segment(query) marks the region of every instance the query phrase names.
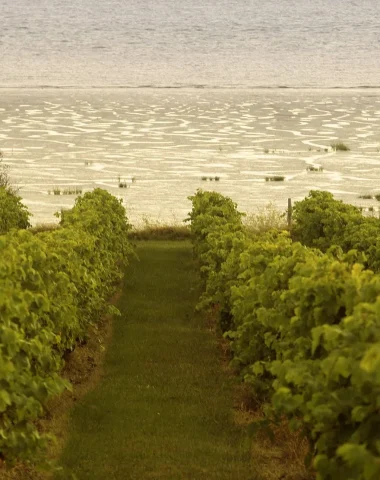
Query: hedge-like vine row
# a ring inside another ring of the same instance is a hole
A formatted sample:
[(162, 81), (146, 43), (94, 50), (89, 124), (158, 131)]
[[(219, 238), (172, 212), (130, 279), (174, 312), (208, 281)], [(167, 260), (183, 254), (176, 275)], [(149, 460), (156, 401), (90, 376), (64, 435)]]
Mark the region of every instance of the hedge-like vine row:
[(380, 273), (380, 220), (375, 217), (365, 217), (359, 208), (335, 199), (331, 193), (323, 191), (311, 191), (308, 197), (301, 201), (295, 203), (294, 212), (294, 226), (292, 230), (292, 237), (307, 246), (316, 247), (324, 251), (328, 250), (333, 245), (340, 246), (346, 253), (354, 248), (363, 254), (362, 262), (365, 266)]
[(199, 260), (204, 277), (205, 289), (199, 305), (219, 310), (221, 326), (226, 331), (225, 336), (230, 339), (234, 365), (240, 369), (244, 381), (251, 385), (254, 392), (266, 405), (265, 409), (268, 422), (276, 422), (287, 417), (291, 428), (302, 431), (310, 443), (310, 455), (319, 480), (374, 480), (380, 477), (380, 276), (362, 267), (362, 253), (352, 250), (345, 254), (339, 246), (325, 253), (292, 241), (288, 232), (271, 232), (251, 237), (241, 225), (241, 217), (232, 201), (212, 192), (199, 191), (192, 197), (193, 209), (190, 215), (194, 237), (194, 250)]
[[(0, 235), (7, 233), (13, 228), (20, 229), (25, 229), (30, 227), (29, 219), (30, 215), (25, 205), (22, 204), (21, 199), (17, 194), (8, 188), (3, 187), (0, 182)], [(0, 164), (0, 179), (1, 181), (1, 162)]]
[(115, 290), (132, 250), (127, 238), (129, 229), (125, 209), (117, 199), (103, 190), (97, 189), (78, 198), (73, 209), (64, 213), (61, 222), (61, 227), (56, 230), (35, 235), (26, 230), (13, 231), (0, 237), (0, 457), (9, 463), (19, 459), (30, 459), (50, 440), (49, 435), (40, 434), (34, 422), (43, 412), (46, 401), (71, 386), (60, 375), (64, 353), (73, 350), (78, 342), (85, 339), (89, 328), (110, 308), (107, 301)]

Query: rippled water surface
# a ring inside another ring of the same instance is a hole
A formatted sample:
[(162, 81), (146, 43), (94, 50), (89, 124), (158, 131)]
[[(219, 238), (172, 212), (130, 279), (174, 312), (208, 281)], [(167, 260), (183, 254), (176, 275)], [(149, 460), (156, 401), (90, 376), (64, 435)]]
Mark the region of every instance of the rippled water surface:
[[(64, 190), (79, 188), (84, 192), (99, 186), (124, 199), (132, 222), (146, 216), (161, 220), (183, 220), (191, 207), (187, 197), (200, 188), (217, 190), (232, 197), (243, 211), (254, 212), (258, 206), (274, 202), (282, 209), (286, 208), (287, 198), (302, 199), (312, 189), (327, 189), (346, 201), (369, 207), (379, 205), (378, 201), (358, 199), (359, 195), (380, 193), (380, 91), (324, 91), (180, 90), (71, 90), (6, 90), (0, 102), (0, 147), (11, 170), (12, 178), (22, 186), (21, 195), (34, 214), (33, 223), (52, 221), (54, 211), (73, 205), (74, 196), (54, 195), (54, 189)], [(342, 139), (351, 149), (347, 152), (334, 152), (330, 143)], [(267, 182), (266, 177), (285, 176), (284, 182)], [(317, 168), (322, 167), (323, 171), (307, 171), (310, 166)]]
[[(75, 195), (53, 195), (74, 189), (86, 191), (99, 186), (125, 199), (131, 219), (136, 221), (146, 215), (160, 220), (183, 219), (191, 206), (187, 198), (199, 188), (214, 189), (231, 196), (243, 210), (251, 211), (272, 201), (284, 209), (288, 198), (301, 199), (313, 188), (327, 189), (346, 201), (378, 207), (376, 200), (358, 200), (359, 195), (380, 193), (380, 76), (380, 0), (75, 0), (0, 0), (0, 149), (11, 168), (12, 179), (21, 186), (21, 194), (34, 215), (34, 223), (54, 220), (53, 212), (73, 204)], [(351, 147), (349, 153), (332, 152), (331, 142), (341, 139)], [(266, 182), (266, 176), (285, 176), (284, 182)], [(324, 169), (316, 172), (307, 170), (309, 166)]]
[(50, 85), (103, 86), (107, 85), (142, 86), (198, 86), (255, 87), (300, 86), (327, 87), (380, 86), (380, 0), (127, 0), (0, 0), (1, 29), (0, 34), (0, 86)]

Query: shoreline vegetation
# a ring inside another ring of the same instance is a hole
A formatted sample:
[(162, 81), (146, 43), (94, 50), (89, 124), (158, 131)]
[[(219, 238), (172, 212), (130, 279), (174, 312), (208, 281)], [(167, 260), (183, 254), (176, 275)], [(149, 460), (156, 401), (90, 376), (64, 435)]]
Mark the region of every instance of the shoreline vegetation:
[[(311, 190), (309, 196), (294, 206), (294, 221), (290, 232), (274, 230), (252, 236), (242, 222), (242, 214), (232, 200), (215, 192), (198, 191), (191, 197), (193, 208), (190, 215), (194, 249), (204, 286), (198, 309), (217, 309), (219, 326), (230, 343), (232, 363), (251, 390), (254, 399), (265, 405), (263, 421), (251, 425), (253, 435), (261, 427), (272, 431), (285, 420), (293, 431), (303, 431), (308, 442), (309, 475), (316, 473), (318, 479), (353, 478), (357, 480), (375, 480), (380, 474), (379, 452), (372, 442), (379, 439), (377, 426), (367, 431), (364, 425), (378, 425), (376, 406), (380, 398), (377, 349), (380, 336), (380, 325), (377, 313), (380, 254), (377, 248), (373, 248), (380, 233), (380, 222), (378, 218), (364, 217), (358, 208), (334, 199), (331, 193)], [(359, 419), (356, 414), (363, 408), (368, 413)]]
[[(235, 202), (219, 193), (199, 190), (190, 198), (193, 205), (186, 224), (169, 225), (147, 219), (135, 230), (129, 223), (123, 203), (101, 188), (78, 196), (72, 209), (60, 213), (60, 225), (29, 226), (30, 214), (10, 184), (7, 170), (1, 170), (0, 206), (0, 290), (5, 293), (0, 301), (2, 362), (10, 366), (4, 374), (5, 389), (0, 390), (0, 416), (3, 420), (0, 442), (0, 474), (6, 480), (59, 480), (78, 472), (80, 479), (125, 478), (125, 454), (145, 459), (134, 466), (138, 478), (162, 478), (162, 471), (183, 478), (215, 478), (247, 479), (248, 472), (261, 480), (329, 480), (355, 472), (355, 480), (376, 480), (380, 474), (379, 454), (376, 450), (377, 430), (362, 429), (366, 422), (377, 424), (374, 407), (380, 396), (380, 385), (377, 374), (380, 325), (376, 316), (380, 261), (376, 240), (380, 234), (380, 219), (364, 215), (359, 208), (336, 200), (329, 192), (313, 191), (293, 207), (293, 222), (289, 230), (286, 216), (272, 204), (250, 216), (238, 211)], [(117, 432), (115, 445), (110, 451), (106, 436)], [(124, 435), (130, 427), (135, 433), (136, 445)], [(190, 436), (185, 435), (188, 448), (179, 439), (186, 424)], [(160, 438), (169, 440), (167, 447), (157, 450)], [(103, 455), (116, 458), (109, 466), (101, 460)], [(149, 445), (151, 426), (158, 437)], [(218, 443), (210, 441), (216, 427)], [(182, 373), (168, 390), (175, 373)], [(204, 421), (188, 421), (191, 415)], [(130, 401), (123, 404), (126, 390)], [(221, 396), (218, 385), (227, 389)], [(191, 355), (196, 345), (200, 354)]]
[[(61, 467), (53, 466), (68, 437), (70, 429), (69, 412), (96, 386), (103, 376), (103, 368), (104, 356), (112, 336), (112, 324), (109, 317), (104, 317), (87, 333), (85, 342), (80, 342), (72, 352), (67, 352), (64, 356), (65, 364), (61, 374), (64, 381), (70, 382), (73, 387), (45, 403), (44, 415), (34, 423), (41, 435), (49, 432), (55, 434), (57, 441), (51, 444), (48, 450), (49, 461), (41, 464), (32, 462), (21, 463), (17, 462), (14, 468), (6, 469), (4, 463), (0, 468), (1, 475), (4, 480), (45, 480), (53, 478), (51, 468), (59, 478), (69, 478), (70, 472), (65, 469), (59, 474)], [(142, 244), (147, 241), (159, 241), (159, 244), (186, 243), (191, 237), (189, 225), (164, 225), (146, 220), (144, 226), (135, 230), (131, 229), (127, 235), (130, 241)], [(251, 412), (247, 393), (238, 387), (230, 404), (231, 412), (235, 411), (235, 417), (236, 425), (244, 429), (251, 419), (257, 416), (258, 412)], [(250, 220), (251, 228), (255, 230), (266, 229), (283, 222), (282, 216), (273, 206), (269, 206), (267, 212), (263, 212)], [(263, 469), (268, 459), (269, 440), (264, 438), (254, 446), (256, 463), (262, 454)], [(61, 226), (53, 224), (29, 228), (30, 233), (36, 236), (54, 234), (60, 232)], [(226, 346), (220, 343), (218, 347), (225, 357), (219, 359), (219, 366), (225, 365), (226, 373), (229, 369)], [(278, 460), (279, 451), (283, 448), (278, 444), (274, 447), (271, 470), (276, 466), (281, 470)], [(288, 458), (295, 458), (288, 452), (283, 455), (283, 459)], [(214, 322), (210, 316), (208, 321), (211, 329)], [(214, 334), (216, 340), (218, 335), (216, 330)], [(287, 465), (288, 470), (294, 466)], [(42, 472), (47, 468), (47, 473)], [(269, 479), (274, 477), (269, 475)], [(263, 479), (267, 478), (264, 474)]]
[[(76, 349), (65, 357), (65, 366), (61, 374), (73, 385), (72, 391), (67, 391), (47, 403), (45, 415), (36, 423), (41, 432), (49, 431), (56, 436), (57, 441), (50, 446), (47, 453), (53, 464), (59, 459), (70, 437), (73, 423), (78, 421), (72, 418), (72, 412), (79, 408), (79, 415), (83, 415), (82, 403), (97, 389), (101, 388), (101, 384), (110, 373), (105, 368), (105, 361), (110, 350), (116, 322), (121, 323), (118, 319), (107, 316), (102, 319), (95, 330), (89, 334), (85, 343), (78, 345)], [(307, 444), (300, 436), (289, 431), (289, 427), (285, 424), (276, 428), (276, 441), (264, 432), (259, 433), (255, 441), (246, 437), (245, 443), (244, 468), (236, 466), (236, 470), (230, 470), (223, 466), (223, 476), (215, 473), (215, 467), (208, 474), (208, 478), (221, 478), (246, 480), (248, 474), (242, 474), (247, 467), (255, 477), (262, 480), (273, 480), (281, 478), (292, 480), (306, 479), (310, 478), (303, 464), (303, 457), (307, 449)], [(228, 344), (221, 336), (215, 314), (202, 315), (198, 314), (193, 318), (205, 332), (212, 344), (208, 347), (210, 355), (214, 356), (215, 369), (219, 371), (220, 380), (228, 385), (229, 394), (222, 395), (227, 414), (231, 422), (231, 428), (244, 434), (251, 423), (264, 419), (262, 409), (253, 401), (251, 392), (243, 384), (239, 384), (236, 374), (229, 364), (231, 356)], [(154, 232), (152, 240), (147, 238), (147, 231), (138, 232), (143, 239), (136, 239), (138, 257), (141, 249), (150, 251), (149, 255), (153, 257), (160, 256), (162, 251), (178, 249), (189, 252), (189, 236), (183, 237), (181, 227), (174, 240), (170, 231), (167, 237), (167, 226), (160, 233)], [(56, 473), (45, 472), (28, 463), (20, 463), (10, 470), (0, 466), (1, 478), (5, 480), (39, 480), (68, 479), (75, 470), (67, 465), (62, 468), (61, 461), (53, 469)], [(195, 473), (199, 467), (196, 456), (188, 468), (194, 468), (191, 478), (198, 478)], [(184, 464), (176, 465), (178, 478), (188, 478), (182, 469)], [(102, 479), (103, 472), (98, 478), (93, 472), (88, 477), (83, 473), (77, 478)], [(122, 285), (111, 303), (118, 306)], [(228, 433), (225, 416), (220, 426), (221, 432)], [(161, 311), (156, 301), (153, 306), (153, 318)], [(174, 382), (172, 396), (178, 396), (178, 381)], [(108, 478), (125, 479), (124, 474), (112, 476), (108, 468)], [(218, 387), (214, 393), (217, 403), (222, 397)], [(79, 446), (74, 443), (73, 460), (77, 457)], [(230, 460), (231, 446), (222, 456)], [(128, 304), (131, 294), (127, 290), (124, 302)], [(167, 305), (171, 298), (162, 298), (162, 302)], [(206, 372), (205, 385), (209, 382), (210, 374)], [(137, 429), (141, 428), (140, 419), (136, 417)], [(203, 460), (212, 465), (213, 460), (208, 457)], [(196, 340), (201, 346), (204, 341), (203, 337)], [(93, 401), (89, 400), (89, 409), (94, 408)], [(172, 435), (169, 423), (166, 435)], [(188, 381), (184, 377), (183, 382), (188, 389)], [(194, 301), (200, 293), (192, 294)], [(262, 229), (262, 219), (257, 223)], [(135, 268), (140, 269), (139, 260)], [(77, 442), (81, 443), (83, 439), (79, 437)], [(220, 458), (216, 464), (221, 467)], [(183, 444), (183, 452), (188, 449)], [(204, 470), (199, 478), (204, 478)], [(134, 284), (133, 279), (126, 282)], [(179, 269), (183, 270), (183, 261)], [(148, 379), (151, 383), (151, 371)], [(140, 316), (139, 309), (135, 315)], [(147, 410), (152, 407), (148, 403)], [(158, 342), (157, 349), (161, 348)]]

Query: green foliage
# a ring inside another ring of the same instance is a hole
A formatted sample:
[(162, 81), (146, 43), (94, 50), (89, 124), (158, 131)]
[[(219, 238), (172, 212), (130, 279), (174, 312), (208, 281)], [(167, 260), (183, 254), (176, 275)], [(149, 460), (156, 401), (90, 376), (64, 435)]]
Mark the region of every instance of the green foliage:
[(229, 328), (229, 318), (228, 299), (222, 300), (214, 296), (218, 291), (218, 297), (223, 296), (217, 287), (224, 277), (224, 272), (220, 271), (225, 258), (235, 245), (235, 239), (244, 240), (244, 228), (242, 222), (242, 214), (237, 211), (236, 204), (229, 198), (215, 192), (205, 192), (199, 189), (196, 194), (189, 198), (192, 202), (192, 210), (189, 215), (193, 244), (193, 252), (199, 262), (201, 274), (207, 284), (206, 288), (207, 292), (202, 298), (198, 307), (202, 309), (206, 306), (217, 305), (220, 309), (222, 322), (221, 326), (223, 330)]
[(25, 229), (31, 226), (29, 222), (30, 214), (26, 206), (22, 204), (21, 199), (22, 198), (17, 195), (18, 189), (12, 185), (9, 175), (9, 165), (3, 164), (2, 153), (0, 150), (0, 235), (4, 234), (14, 228), (17, 229)]
[(236, 231), (242, 230), (242, 214), (237, 211), (235, 203), (230, 199), (216, 192), (205, 192), (199, 189), (195, 195), (188, 198), (192, 201), (192, 209), (187, 220), (191, 222), (190, 226), (193, 239), (194, 252), (201, 264), (204, 273), (211, 269), (220, 269), (221, 261), (224, 257), (223, 252), (217, 253), (215, 248), (209, 247), (209, 242), (214, 243), (219, 235), (220, 229), (226, 229)]
[(0, 235), (5, 234), (13, 228), (20, 229), (25, 229), (31, 226), (29, 222), (30, 214), (28, 211), (27, 207), (22, 204), (21, 199), (17, 194), (5, 188), (0, 186)]
[(17, 194), (18, 188), (13, 186), (10, 179), (9, 172), (9, 165), (3, 163), (3, 154), (0, 150), (0, 188), (3, 188), (9, 192), (15, 194)]
[(325, 252), (332, 245), (341, 243), (346, 226), (353, 223), (359, 224), (363, 221), (363, 217), (357, 207), (335, 200), (331, 193), (323, 191), (311, 191), (308, 197), (302, 201), (296, 202), (293, 211), (293, 218), (294, 224), (292, 230), (292, 237), (305, 245), (319, 248)]
[(255, 241), (240, 255), (241, 270), (239, 277), (244, 281), (238, 286), (234, 286), (231, 293), (233, 306), (232, 311), (235, 328), (226, 334), (231, 340), (231, 347), (234, 354), (233, 365), (241, 369), (246, 381), (254, 387), (257, 396), (267, 397), (271, 390), (271, 375), (264, 371), (263, 366), (276, 358), (276, 343), (279, 336), (279, 330), (289, 323), (289, 317), (292, 313), (292, 307), (287, 303), (282, 298), (297, 265), (310, 255), (317, 255), (299, 244), (293, 245), (287, 234), (267, 235)]
[(311, 191), (308, 197), (300, 202), (296, 202), (294, 209), (294, 225), (292, 229), (292, 238), (306, 245), (320, 248), (323, 252), (335, 245), (341, 247), (345, 253), (354, 249), (363, 253), (362, 261), (365, 266), (376, 271), (380, 271), (380, 220), (373, 217), (364, 217), (357, 207), (335, 200), (330, 192)]
[[(321, 247), (326, 253), (292, 241), (287, 233), (273, 232), (249, 237), (244, 230), (208, 218), (208, 237), (198, 236), (197, 250), (208, 259), (217, 258), (217, 263), (208, 262), (213, 267), (207, 269), (201, 264), (205, 277), (205, 290), (201, 300), (202, 306), (215, 308), (215, 304), (229, 314), (226, 337), (230, 339), (234, 365), (259, 398), (268, 403), (265, 408), (267, 420), (275, 423), (287, 418), (291, 427), (304, 432), (308, 439), (318, 480), (333, 480), (337, 479), (374, 480), (380, 477), (380, 298), (380, 276), (364, 268), (367, 263), (378, 267), (378, 220), (364, 219), (356, 208), (336, 201), (328, 192), (311, 192), (307, 199), (295, 205), (297, 226), (293, 235), (307, 245)], [(197, 225), (195, 213), (192, 222)]]
[[(313, 443), (315, 453), (314, 464), (318, 472), (318, 479), (328, 479), (345, 478), (366, 480), (379, 478), (380, 470), (380, 454), (378, 446), (380, 422), (378, 411), (380, 393), (378, 353), (380, 334), (379, 309), (379, 299), (371, 303), (358, 303), (353, 309), (351, 314), (340, 319), (335, 318), (335, 324), (322, 324), (311, 329), (312, 349), (310, 358), (290, 358), (284, 361), (273, 362), (271, 372), (276, 378), (274, 383), (275, 393), (272, 399), (273, 410), (278, 415), (287, 415), (297, 426), (301, 424)], [(347, 294), (342, 293), (342, 302), (351, 302)], [(358, 270), (351, 275), (361, 277)]]
[(87, 267), (91, 269), (91, 263), (96, 262), (103, 267), (100, 276), (101, 286), (102, 290), (107, 297), (108, 293), (107, 289), (113, 287), (113, 283), (121, 278), (120, 269), (128, 263), (128, 257), (132, 251), (128, 237), (128, 233), (132, 227), (127, 222), (126, 212), (121, 200), (117, 199), (102, 189), (96, 189), (92, 192), (88, 192), (76, 199), (74, 209), (62, 213), (61, 224), (64, 227), (77, 229), (86, 234), (93, 237), (94, 245), (94, 250)]
[(26, 231), (12, 231), (0, 239), (0, 456), (9, 463), (17, 459), (31, 459), (50, 439), (50, 435), (39, 433), (33, 421), (43, 413), (45, 403), (51, 397), (70, 387), (59, 375), (65, 352), (73, 350), (77, 342), (85, 339), (88, 330), (107, 309), (107, 300), (114, 291), (131, 252), (127, 237), (129, 226), (126, 220), (125, 211), (119, 201), (103, 190), (98, 189), (77, 199), (76, 204), (72, 210), (65, 213), (61, 228), (37, 234)]

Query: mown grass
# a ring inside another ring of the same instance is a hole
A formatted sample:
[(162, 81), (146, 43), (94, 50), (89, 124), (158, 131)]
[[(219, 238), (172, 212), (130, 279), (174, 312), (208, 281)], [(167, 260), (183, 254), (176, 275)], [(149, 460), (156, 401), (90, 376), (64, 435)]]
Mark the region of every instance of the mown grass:
[(250, 480), (254, 479), (250, 447), (244, 428), (236, 423), (233, 408), (235, 379), (223, 366), (215, 335), (206, 328), (201, 318), (194, 314), (194, 307), (199, 295), (198, 278), (193, 267), (191, 247), (188, 242), (139, 242), (138, 248), (139, 262), (135, 261), (128, 269), (119, 306), (123, 315), (115, 320), (113, 339), (105, 359), (104, 376), (98, 386), (76, 405), (72, 413), (71, 433), (62, 456), (62, 463), (73, 471), (79, 480), (154, 480), (207, 479)]

